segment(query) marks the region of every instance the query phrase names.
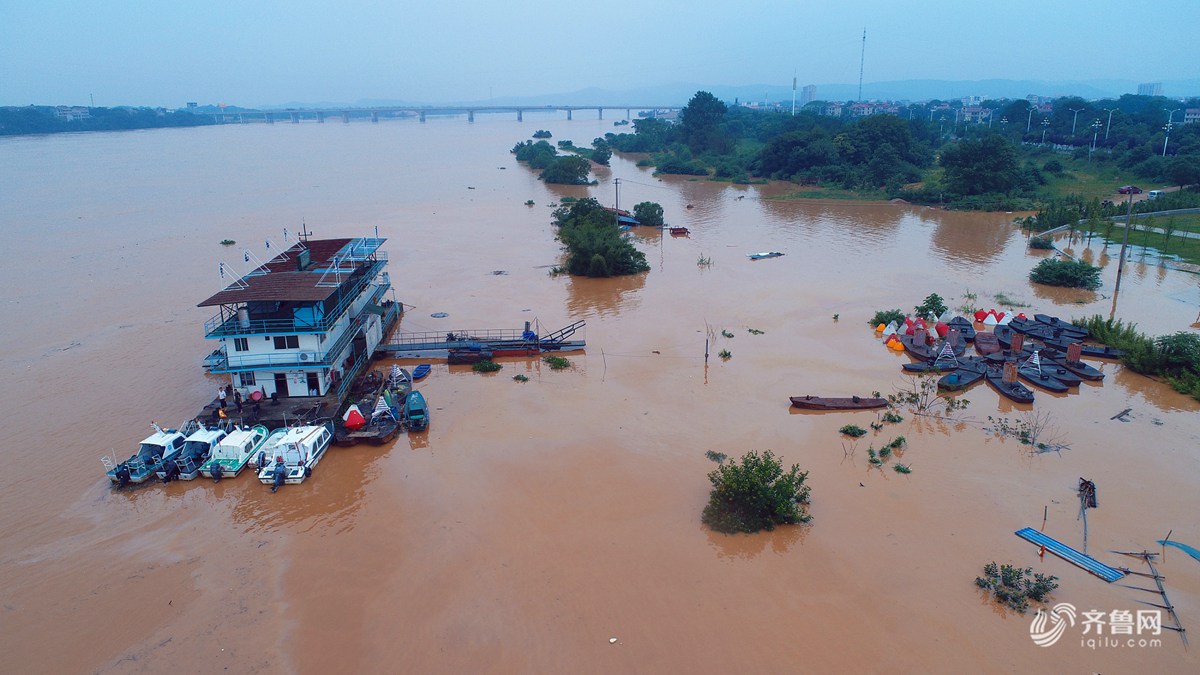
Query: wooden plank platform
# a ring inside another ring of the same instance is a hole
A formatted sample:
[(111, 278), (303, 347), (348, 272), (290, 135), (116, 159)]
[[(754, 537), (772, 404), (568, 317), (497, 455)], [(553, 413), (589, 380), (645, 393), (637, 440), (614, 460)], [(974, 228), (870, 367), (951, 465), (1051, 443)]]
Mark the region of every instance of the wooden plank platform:
[(1016, 535), (1039, 546), (1044, 546), (1046, 550), (1071, 563), (1076, 565), (1110, 583), (1124, 577), (1125, 573), (1104, 564), (1032, 528), (1027, 527), (1015, 532)]

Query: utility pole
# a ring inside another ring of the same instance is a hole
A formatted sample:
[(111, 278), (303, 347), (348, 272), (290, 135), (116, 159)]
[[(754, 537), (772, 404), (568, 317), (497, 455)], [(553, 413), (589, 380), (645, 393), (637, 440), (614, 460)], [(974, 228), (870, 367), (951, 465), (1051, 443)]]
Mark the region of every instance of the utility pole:
[(1122, 245), (1120, 252), (1120, 257), (1114, 291), (1114, 307), (1116, 296), (1119, 291), (1122, 275), (1125, 259), (1128, 240), (1132, 209), (1133, 196), (1130, 192), (1128, 199), (1127, 213)]
[(1118, 110), (1118, 108), (1114, 108), (1110, 109), (1102, 109), (1108, 113), (1108, 117), (1105, 129), (1106, 131), (1105, 138), (1106, 144), (1109, 137), (1109, 133), (1111, 126), (1111, 121), (1112, 115), (1114, 111)]
[(792, 102), (792, 114), (794, 117), (796, 110), (796, 98), (797, 78), (794, 73), (793, 81)]
[(862, 39), (862, 50), (860, 60), (860, 76), (858, 92), (858, 102), (862, 103), (862, 93), (863, 75), (865, 63), (865, 54), (866, 30), (864, 27)]
[(1032, 115), (1036, 108), (1034, 105), (1030, 104), (1027, 119), (1027, 123), (1026, 134), (1029, 134), (1031, 125), (1031, 121)]
[(1169, 135), (1172, 128), (1173, 113), (1180, 109), (1167, 110), (1163, 110), (1169, 112), (1169, 116), (1168, 123), (1163, 128), (1166, 133), (1164, 139), (1162, 155), (1165, 158), (1167, 149), (1167, 143), (1169, 139)]
[(1078, 109), (1068, 109), (1074, 113), (1071, 135), (1074, 136), (1075, 134), (1076, 125), (1078, 113), (1086, 109), (1087, 108), (1082, 108)]
[(619, 207), (619, 188), (621, 180), (620, 178), (614, 178), (615, 196), (615, 211), (614, 216), (616, 221), (618, 225), (620, 224)]

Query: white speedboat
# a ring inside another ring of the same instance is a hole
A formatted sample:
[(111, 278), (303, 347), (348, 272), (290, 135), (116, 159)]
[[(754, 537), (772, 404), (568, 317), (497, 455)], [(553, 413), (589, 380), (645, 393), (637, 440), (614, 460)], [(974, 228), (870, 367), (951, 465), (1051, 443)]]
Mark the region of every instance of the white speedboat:
[(210, 459), (200, 467), (200, 474), (218, 480), (223, 477), (236, 477), (264, 446), (269, 434), (268, 429), (261, 424), (247, 429), (236, 429), (218, 443), (212, 452)]
[(113, 465), (113, 459), (108, 457), (101, 458), (108, 470), (106, 474), (112, 483), (120, 485), (145, 482), (168, 461), (173, 462), (183, 447), (187, 433), (196, 427), (185, 428), (183, 432), (176, 429), (164, 429), (151, 421), (151, 425), (155, 432), (140, 443), (137, 451), (123, 462)]
[(182, 449), (172, 464), (165, 463), (156, 473), (159, 479), (166, 481), (173, 479), (184, 480), (194, 480), (199, 474), (200, 468), (210, 457), (213, 449), (219, 442), (227, 436), (227, 431), (220, 428), (207, 428), (200, 424), (198, 429), (187, 437)]
[(333, 439), (333, 421), (327, 421), (320, 425), (296, 427), (285, 430), (284, 434), (278, 437), (273, 433), (271, 438), (276, 442), (264, 444), (261, 454), (265, 457), (259, 464), (258, 477), (261, 482), (272, 486), (272, 492), (284, 484), (299, 484), (305, 480), (320, 460)]

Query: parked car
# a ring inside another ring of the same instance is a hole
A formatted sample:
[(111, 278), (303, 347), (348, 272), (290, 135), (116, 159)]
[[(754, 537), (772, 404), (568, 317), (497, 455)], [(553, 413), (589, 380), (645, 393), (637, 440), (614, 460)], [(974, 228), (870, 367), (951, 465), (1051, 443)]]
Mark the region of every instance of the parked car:
[(1152, 200), (1157, 198), (1166, 193), (1162, 190), (1152, 190), (1147, 193), (1147, 199)]
[(1142, 189), (1136, 186), (1130, 185), (1119, 187), (1118, 192), (1120, 194), (1140, 194), (1144, 191)]

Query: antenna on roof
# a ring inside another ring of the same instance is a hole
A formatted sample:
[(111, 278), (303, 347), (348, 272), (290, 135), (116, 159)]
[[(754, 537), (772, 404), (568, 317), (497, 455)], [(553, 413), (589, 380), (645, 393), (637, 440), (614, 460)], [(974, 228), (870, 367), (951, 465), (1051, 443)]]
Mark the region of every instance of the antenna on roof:
[(862, 51), (860, 59), (860, 74), (858, 96), (858, 102), (862, 102), (862, 92), (863, 72), (865, 64), (865, 54), (866, 30), (864, 27), (862, 41)]
[(300, 243), (305, 243), (309, 240), (307, 239), (314, 233), (307, 231), (306, 224), (302, 218), (302, 230), (299, 234), (299, 239)]
[[(248, 288), (248, 284), (239, 276), (235, 275), (230, 269), (229, 274), (233, 281), (227, 286), (223, 285), (222, 290), (227, 290), (232, 288), (243, 289)], [(226, 277), (226, 270), (228, 266), (223, 261), (219, 261), (219, 276), (223, 284)]]
[(285, 243), (285, 246), (289, 241), (289, 237), (287, 227), (283, 228), (283, 239)]

